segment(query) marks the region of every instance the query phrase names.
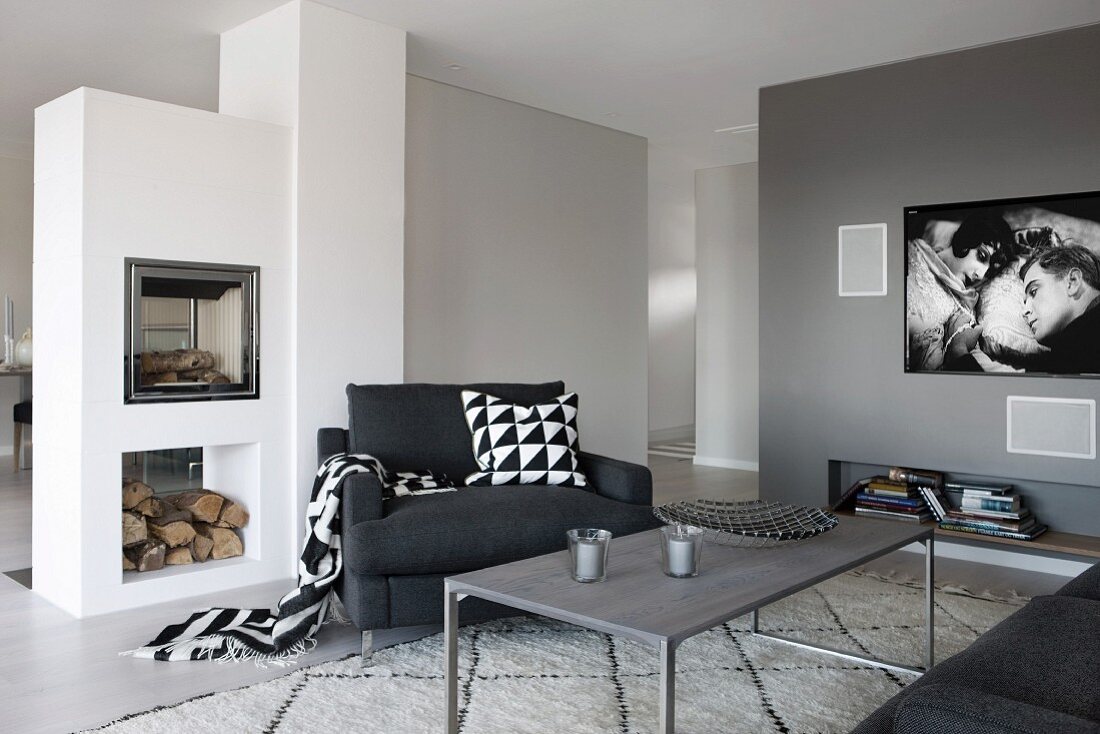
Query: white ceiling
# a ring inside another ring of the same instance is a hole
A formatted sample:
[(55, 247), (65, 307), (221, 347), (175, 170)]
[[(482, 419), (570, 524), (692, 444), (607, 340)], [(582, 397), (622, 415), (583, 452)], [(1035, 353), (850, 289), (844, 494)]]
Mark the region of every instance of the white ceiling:
[[(329, 4), (409, 31), (408, 68), (412, 73), (641, 135), (698, 167), (754, 160), (757, 134), (716, 134), (714, 129), (756, 123), (758, 87), (1100, 21), (1100, 0), (657, 0), (325, 0)], [(0, 0), (0, 143), (10, 148), (32, 140), (33, 108), (72, 89), (84, 85), (207, 109), (217, 108), (218, 33), (281, 4), (285, 0)], [(457, 71), (445, 68), (451, 62), (466, 67)]]

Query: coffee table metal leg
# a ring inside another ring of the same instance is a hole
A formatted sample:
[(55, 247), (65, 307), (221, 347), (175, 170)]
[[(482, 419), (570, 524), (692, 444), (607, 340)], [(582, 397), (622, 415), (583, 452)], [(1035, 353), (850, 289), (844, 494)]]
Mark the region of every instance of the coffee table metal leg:
[(926, 657), (925, 668), (929, 670), (934, 664), (934, 551), (933, 538), (929, 537), (925, 542), (926, 566), (926, 587), (925, 591), (926, 601)]
[(660, 643), (660, 685), (659, 734), (673, 734), (675, 727), (675, 643), (665, 640)]
[(759, 610), (751, 611), (751, 629), (753, 634), (765, 638), (789, 644), (803, 649), (830, 654), (835, 656), (888, 670), (922, 674), (934, 665), (934, 543), (932, 537), (925, 540), (926, 568), (925, 601), (926, 623), (926, 645), (923, 668), (876, 659), (868, 656), (834, 648), (810, 643), (776, 634), (759, 631)]
[(457, 647), (459, 602), (462, 595), (450, 591), (450, 587), (446, 584), (445, 593), (444, 628), (446, 712), (445, 733), (450, 734), (458, 734), (458, 652)]

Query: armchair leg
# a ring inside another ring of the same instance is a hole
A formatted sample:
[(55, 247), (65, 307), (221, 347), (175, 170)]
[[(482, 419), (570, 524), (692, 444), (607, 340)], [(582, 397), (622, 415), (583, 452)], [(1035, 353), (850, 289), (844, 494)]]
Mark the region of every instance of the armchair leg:
[(373, 632), (369, 630), (362, 632), (362, 648), (361, 667), (369, 667), (372, 663), (372, 658), (374, 650), (373, 645)]

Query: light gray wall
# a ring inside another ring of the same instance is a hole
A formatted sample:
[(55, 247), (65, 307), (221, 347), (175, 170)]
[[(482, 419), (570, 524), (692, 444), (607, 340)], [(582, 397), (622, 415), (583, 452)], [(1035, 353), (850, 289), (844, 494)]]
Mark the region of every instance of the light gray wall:
[[(1081, 485), (1049, 489), (1041, 519), (1062, 530), (1094, 534), (1100, 506), (1100, 462), (1006, 454), (1006, 395), (1100, 398), (1100, 380), (903, 374), (903, 206), (1100, 189), (1100, 88), (1094, 70), (1100, 68), (1100, 25), (763, 89), (760, 96), (761, 494), (816, 505), (826, 502), (829, 458), (873, 465), (912, 465), (970, 474)], [(837, 297), (837, 225), (886, 221), (889, 227), (888, 296), (880, 298)]]
[[(0, 304), (4, 295), (11, 295), (15, 305), (15, 339), (19, 339), (26, 328), (32, 324), (32, 284), (33, 168), (32, 160), (0, 157)], [(10, 452), (12, 443), (12, 407), (20, 398), (20, 378), (4, 377), (0, 379), (0, 456)], [(7, 469), (8, 465), (0, 462), (0, 471)], [(3, 326), (0, 322), (0, 337), (3, 337)], [(0, 343), (0, 361), (4, 357)], [(3, 312), (0, 305), (0, 319)]]
[(645, 460), (647, 409), (647, 152), (645, 139), (503, 100), (410, 76), (407, 97), (405, 377), (408, 382), (537, 381), (561, 379), (580, 396), (579, 429), (583, 448), (635, 461)]
[(649, 429), (651, 442), (664, 442), (668, 436), (681, 440), (695, 430), (695, 312), (696, 305), (694, 164), (675, 152), (650, 143), (648, 164), (649, 274)]
[(696, 171), (696, 223), (698, 286), (696, 357), (697, 402), (696, 407), (696, 463), (747, 469), (755, 469), (758, 459), (759, 329), (758, 164), (754, 162)]

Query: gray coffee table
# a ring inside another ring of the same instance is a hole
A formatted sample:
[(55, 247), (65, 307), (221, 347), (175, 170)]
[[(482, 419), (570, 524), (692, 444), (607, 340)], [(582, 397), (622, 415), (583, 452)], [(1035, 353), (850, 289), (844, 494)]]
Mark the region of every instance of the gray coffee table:
[[(910, 525), (895, 521), (842, 517), (839, 526), (821, 536), (793, 544), (763, 549), (737, 548), (707, 542), (703, 550), (700, 576), (690, 579), (670, 579), (661, 572), (656, 530), (613, 539), (605, 583), (579, 584), (570, 578), (568, 551), (563, 551), (447, 578), (445, 584), (446, 733), (458, 732), (458, 647), (459, 602), (467, 596), (474, 596), (590, 629), (630, 638), (656, 647), (660, 656), (660, 733), (674, 732), (674, 677), (676, 648), (686, 639), (751, 611), (753, 632), (764, 637), (888, 669), (921, 673), (933, 664), (934, 615), (933, 606), (934, 555), (932, 526)], [(917, 668), (759, 632), (758, 613), (762, 607), (914, 542), (924, 542), (926, 559), (926, 667)]]

